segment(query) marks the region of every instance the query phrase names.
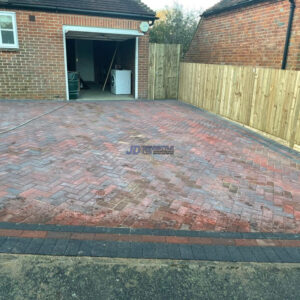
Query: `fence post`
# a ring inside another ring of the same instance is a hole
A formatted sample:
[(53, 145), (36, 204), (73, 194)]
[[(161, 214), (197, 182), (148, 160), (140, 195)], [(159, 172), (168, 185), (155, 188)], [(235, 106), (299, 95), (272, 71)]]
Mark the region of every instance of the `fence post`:
[(294, 118), (292, 122), (292, 128), (289, 142), (289, 146), (290, 148), (294, 148), (295, 143), (295, 139), (297, 131), (297, 124), (300, 112), (300, 95), (298, 92), (298, 98), (297, 96), (296, 102)]

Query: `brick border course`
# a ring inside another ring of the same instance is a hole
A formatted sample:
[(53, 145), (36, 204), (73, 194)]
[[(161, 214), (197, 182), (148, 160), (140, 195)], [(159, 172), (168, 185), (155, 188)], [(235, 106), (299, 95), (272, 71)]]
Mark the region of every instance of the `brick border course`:
[(66, 225), (44, 224), (15, 223), (9, 222), (0, 222), (0, 230), (36, 231), (41, 231), (55, 233), (53, 232), (72, 233), (79, 233), (104, 234), (113, 235), (111, 234), (128, 235), (159, 236), (172, 237), (180, 238), (178, 237), (203, 238), (243, 239), (274, 240), (300, 240), (300, 234), (285, 233), (277, 232), (279, 233), (265, 232), (227, 232), (205, 231), (176, 230), (152, 229), (137, 229), (121, 227), (106, 227), (88, 226)]
[(182, 231), (186, 236), (175, 236), (181, 231), (171, 230), (136, 230), (128, 228), (117, 228), (95, 227), (50, 225), (7, 223), (0, 223), (0, 253), (24, 254), (80, 256), (133, 258), (166, 259), (197, 260), (255, 262), (275, 262), (294, 263), (300, 262), (300, 240), (299, 235), (277, 233), (250, 233), (218, 232)]
[(204, 245), (172, 244), (140, 243), (109, 241), (72, 240), (58, 239), (38, 239), (9, 237), (5, 239), (0, 239), (0, 253), (25, 254), (65, 256), (80, 256), (103, 257), (136, 258), (161, 259), (194, 260), (222, 261), (239, 262), (267, 262), (296, 263), (300, 263), (300, 249), (293, 247), (244, 247), (217, 245)]
[(257, 247), (300, 247), (300, 240), (280, 239), (258, 239), (254, 238), (242, 239), (238, 238), (232, 239), (221, 238), (211, 237), (213, 238), (205, 237), (186, 237), (154, 235), (119, 234), (95, 233), (62, 232), (48, 231), (12, 230), (0, 229), (0, 237), (35, 238), (53, 239), (60, 240), (62, 239), (75, 240), (104, 241), (135, 242), (158, 244), (163, 243), (170, 244), (193, 245), (191, 244), (204, 245), (218, 245), (227, 246), (250, 247), (248, 246)]

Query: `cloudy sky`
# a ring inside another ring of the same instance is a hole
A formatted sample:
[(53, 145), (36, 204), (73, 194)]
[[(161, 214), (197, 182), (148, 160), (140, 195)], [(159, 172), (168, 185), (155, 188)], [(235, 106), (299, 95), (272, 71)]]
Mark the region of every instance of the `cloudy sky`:
[[(218, 0), (177, 0), (178, 3), (182, 5), (187, 9), (192, 10), (197, 9), (197, 10), (201, 9), (204, 10), (212, 6), (216, 3), (220, 1)], [(168, 5), (168, 6), (172, 6), (174, 0), (141, 0), (145, 3), (151, 8), (155, 10), (163, 8)]]

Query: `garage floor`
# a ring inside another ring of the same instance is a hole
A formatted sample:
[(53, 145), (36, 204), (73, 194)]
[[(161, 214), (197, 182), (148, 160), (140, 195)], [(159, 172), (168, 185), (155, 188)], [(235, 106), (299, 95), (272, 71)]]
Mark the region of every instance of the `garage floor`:
[(102, 91), (102, 89), (99, 85), (88, 83), (89, 89), (81, 89), (80, 92), (79, 98), (78, 100), (82, 101), (86, 101), (86, 100), (90, 101), (117, 100), (134, 100), (134, 97), (131, 95), (116, 95), (111, 93), (109, 88), (108, 88), (104, 91)]
[[(174, 229), (241, 232), (271, 232), (300, 233), (300, 155), (245, 129), (200, 110), (174, 101), (138, 102), (131, 101), (123, 102), (80, 103), (44, 102), (13, 102), (0, 102), (0, 131), (2, 132), (52, 110), (58, 109), (12, 131), (0, 135), (0, 222), (56, 224), (140, 228)], [(175, 147), (175, 155), (127, 155), (130, 145), (169, 145)]]

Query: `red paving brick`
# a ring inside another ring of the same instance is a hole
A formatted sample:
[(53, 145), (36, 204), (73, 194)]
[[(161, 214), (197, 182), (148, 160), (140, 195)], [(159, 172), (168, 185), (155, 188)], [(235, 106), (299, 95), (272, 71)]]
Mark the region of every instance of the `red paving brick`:
[[(142, 228), (177, 229), (212, 231), (275, 232), (300, 233), (300, 156), (295, 153), (290, 153), (224, 121), (191, 107), (170, 101), (159, 102), (130, 102), (72, 103), (23, 127), (0, 136), (0, 222), (12, 222)], [(60, 105), (60, 103), (0, 102), (0, 131), (10, 128)], [(125, 155), (131, 145), (174, 145), (175, 156)]]
[(23, 235), (23, 231), (21, 230), (16, 230), (4, 229), (0, 229), (0, 236), (16, 237), (21, 237)]
[(47, 236), (47, 232), (43, 231), (23, 231), (20, 237), (25, 238), (46, 238)]
[(59, 239), (70, 239), (72, 234), (73, 233), (67, 232), (54, 232), (48, 231), (50, 232), (46, 232), (46, 238)]

